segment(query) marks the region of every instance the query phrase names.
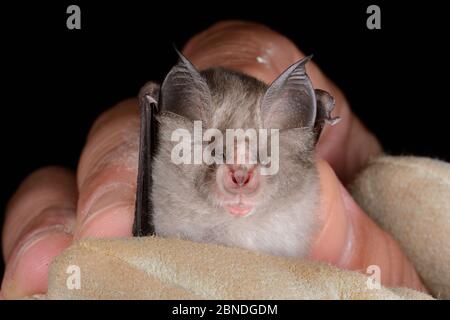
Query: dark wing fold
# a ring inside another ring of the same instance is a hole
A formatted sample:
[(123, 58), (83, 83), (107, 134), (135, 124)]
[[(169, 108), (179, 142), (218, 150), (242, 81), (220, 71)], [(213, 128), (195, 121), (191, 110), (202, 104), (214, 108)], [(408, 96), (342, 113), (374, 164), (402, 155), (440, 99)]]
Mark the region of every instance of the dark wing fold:
[(152, 176), (152, 160), (156, 147), (156, 134), (157, 130), (155, 117), (158, 110), (159, 89), (159, 85), (153, 82), (148, 82), (141, 90), (139, 95), (140, 115), (140, 133), (139, 156), (137, 184), (136, 197), (135, 217), (133, 225), (133, 236), (137, 237), (142, 236), (146, 236), (154, 234), (154, 228), (152, 219), (153, 213), (153, 208), (151, 196), (151, 191), (153, 183)]

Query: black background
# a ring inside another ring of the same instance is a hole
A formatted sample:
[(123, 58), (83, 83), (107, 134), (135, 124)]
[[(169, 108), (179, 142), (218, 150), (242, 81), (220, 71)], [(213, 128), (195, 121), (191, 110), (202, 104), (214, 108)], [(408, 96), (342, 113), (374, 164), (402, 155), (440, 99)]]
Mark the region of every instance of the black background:
[[(181, 2), (125, 1), (114, 4), (106, 1), (36, 2), (1, 5), (2, 99), (1, 108), (2, 166), (0, 204), (2, 217), (7, 201), (23, 179), (34, 170), (43, 166), (55, 164), (75, 168), (89, 128), (99, 114), (124, 98), (136, 95), (141, 85), (152, 79), (160, 80), (176, 61), (172, 43), (179, 48), (193, 35), (217, 21), (225, 19), (243, 19), (261, 22), (288, 36), (307, 54), (313, 53), (315, 61), (322, 69), (345, 93), (354, 111), (379, 139), (387, 152), (394, 154), (415, 154), (450, 160), (450, 149), (448, 143), (448, 62), (449, 52), (445, 47), (449, 37), (446, 25), (447, 17), (441, 1), (431, 2), (390, 1), (331, 2), (315, 1), (187, 1)], [(66, 7), (71, 4), (78, 4), (81, 8), (82, 30), (68, 30), (66, 26)], [(366, 26), (366, 7), (371, 4), (378, 4), (381, 8), (382, 30), (368, 30)]]

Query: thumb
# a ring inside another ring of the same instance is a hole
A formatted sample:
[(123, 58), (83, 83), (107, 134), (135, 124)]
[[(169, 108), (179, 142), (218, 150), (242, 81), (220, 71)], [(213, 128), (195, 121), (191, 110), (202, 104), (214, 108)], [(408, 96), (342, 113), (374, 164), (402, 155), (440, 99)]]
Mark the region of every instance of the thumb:
[(377, 266), (381, 273), (381, 284), (390, 287), (406, 287), (422, 291), (426, 291), (416, 271), (392, 236), (377, 226), (355, 202), (339, 181), (328, 163), (321, 159), (317, 160), (321, 189), (321, 198), (319, 215), (323, 225), (315, 238), (311, 253), (311, 259), (327, 262), (344, 269), (359, 271), (365, 273), (369, 266)]
[[(240, 21), (224, 21), (216, 24), (190, 39), (182, 51), (200, 70), (220, 66), (236, 70), (247, 74), (269, 84), (289, 66), (305, 56), (288, 38), (260, 24)], [(307, 72), (310, 77), (314, 87), (322, 89), (328, 92), (334, 97), (336, 104), (333, 113), (341, 117), (341, 122), (335, 127), (326, 126), (322, 133), (317, 146), (318, 153), (330, 164), (344, 183), (351, 181), (356, 173), (362, 168), (370, 157), (381, 152), (381, 146), (372, 133), (368, 131), (352, 111), (343, 93), (325, 75), (313, 61), (307, 65)]]

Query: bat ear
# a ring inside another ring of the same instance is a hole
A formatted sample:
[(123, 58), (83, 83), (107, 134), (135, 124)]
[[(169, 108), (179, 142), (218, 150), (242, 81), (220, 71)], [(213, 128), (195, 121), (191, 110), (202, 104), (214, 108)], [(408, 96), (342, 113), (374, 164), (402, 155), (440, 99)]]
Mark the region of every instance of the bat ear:
[(168, 111), (185, 117), (192, 120), (204, 120), (206, 111), (211, 103), (211, 96), (210, 91), (206, 82), (190, 61), (177, 50), (176, 51), (180, 58), (178, 63), (170, 70), (162, 84), (160, 98), (160, 111)]
[(314, 131), (317, 139), (318, 139), (324, 126), (327, 124), (334, 125), (338, 123), (342, 119), (339, 117), (332, 117), (331, 113), (335, 105), (335, 101), (333, 97), (327, 92), (323, 90), (319, 89), (315, 89), (315, 92), (317, 104), (317, 114), (314, 127)]
[(308, 127), (313, 129), (315, 122), (317, 110), (315, 93), (311, 82), (306, 73), (305, 65), (313, 56), (308, 56), (292, 65), (281, 74), (269, 87), (264, 97), (261, 108), (264, 127), (268, 128), (287, 129), (291, 128)]

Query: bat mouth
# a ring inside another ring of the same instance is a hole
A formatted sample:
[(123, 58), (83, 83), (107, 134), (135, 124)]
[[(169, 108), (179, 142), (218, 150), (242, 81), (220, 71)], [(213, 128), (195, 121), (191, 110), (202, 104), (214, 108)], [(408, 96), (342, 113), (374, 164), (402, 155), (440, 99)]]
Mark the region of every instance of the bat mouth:
[(224, 208), (232, 215), (238, 217), (246, 217), (250, 215), (254, 212), (254, 207), (253, 205), (245, 204), (241, 202), (238, 202), (240, 203), (225, 205)]

